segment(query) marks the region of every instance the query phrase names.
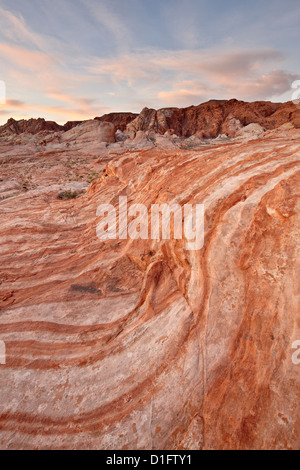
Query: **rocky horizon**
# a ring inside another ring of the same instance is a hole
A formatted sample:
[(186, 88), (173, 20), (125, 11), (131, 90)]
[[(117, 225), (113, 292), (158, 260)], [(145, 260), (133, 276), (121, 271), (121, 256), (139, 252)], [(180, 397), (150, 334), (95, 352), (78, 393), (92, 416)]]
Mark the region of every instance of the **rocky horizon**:
[(123, 132), (154, 131), (160, 134), (170, 132), (182, 137), (189, 137), (193, 135), (202, 138), (214, 138), (221, 134), (225, 134), (232, 138), (237, 130), (252, 123), (256, 123), (268, 130), (272, 130), (290, 122), (296, 128), (300, 128), (300, 110), (296, 103), (291, 101), (283, 103), (275, 103), (267, 101), (246, 102), (232, 99), (230, 100), (211, 100), (196, 106), (191, 106), (184, 108), (171, 107), (158, 109), (144, 108), (140, 114), (128, 112), (113, 112), (90, 120), (74, 121), (68, 121), (65, 125), (60, 125), (53, 121), (47, 121), (43, 118), (17, 120), (10, 118), (5, 125), (0, 126), (0, 135), (28, 133), (33, 134), (47, 131), (51, 132), (68, 131), (81, 124), (96, 120), (100, 122), (109, 122), (114, 125), (115, 131), (119, 130)]

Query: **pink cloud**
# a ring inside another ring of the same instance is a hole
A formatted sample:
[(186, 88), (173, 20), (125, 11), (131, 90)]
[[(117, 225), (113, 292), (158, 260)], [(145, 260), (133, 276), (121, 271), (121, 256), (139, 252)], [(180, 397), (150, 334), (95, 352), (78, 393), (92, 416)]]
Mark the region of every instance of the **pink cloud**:
[(228, 77), (227, 75), (219, 74), (214, 75), (210, 80), (208, 85), (194, 81), (175, 83), (172, 90), (158, 92), (157, 97), (163, 104), (181, 106), (187, 106), (205, 101), (213, 98), (217, 95), (224, 99), (234, 98), (248, 100), (262, 100), (269, 99), (274, 96), (279, 96), (290, 89), (292, 82), (296, 79), (296, 75), (280, 70), (276, 70), (269, 73), (250, 77)]
[[(0, 13), (4, 14), (0, 21), (0, 25), (4, 30), (8, 41), (17, 38), (21, 43), (30, 44), (26, 47), (4, 42), (0, 43), (0, 61), (6, 64), (9, 87), (23, 90), (16, 95), (11, 94), (6, 106), (14, 114), (22, 112), (30, 113), (35, 117), (39, 115), (58, 120), (85, 119), (111, 111), (109, 100), (113, 103), (114, 109), (121, 111), (125, 105), (127, 109), (138, 111), (139, 102), (152, 107), (179, 106), (183, 107), (202, 102), (212, 98), (267, 99), (281, 94), (288, 90), (296, 75), (279, 69), (283, 58), (281, 53), (273, 49), (246, 49), (214, 48), (203, 50), (142, 50), (107, 58), (92, 57), (74, 59), (78, 73), (73, 73), (67, 69), (63, 54), (46, 52), (59, 50), (51, 43), (49, 48), (45, 37), (30, 30), (21, 16), (17, 16), (0, 8)], [(115, 25), (115, 18), (107, 15), (101, 21), (109, 29), (110, 25)], [(120, 43), (125, 33), (121, 31), (117, 38)], [(94, 89), (93, 98), (83, 96), (91, 94)], [(103, 103), (97, 105), (97, 99), (102, 99)], [(88, 87), (82, 93), (83, 83)], [(29, 103), (24, 103), (22, 93)], [(97, 9), (97, 15), (103, 10)]]
[(4, 43), (0, 43), (0, 55), (9, 63), (20, 68), (34, 72), (39, 73), (49, 67), (53, 65), (53, 58), (43, 52), (31, 50), (30, 49), (14, 45)]
[(144, 78), (152, 79), (166, 71), (170, 71), (188, 75), (194, 75), (199, 72), (205, 76), (212, 76), (221, 74), (225, 74), (229, 76), (241, 75), (243, 76), (255, 72), (268, 63), (277, 63), (282, 61), (282, 54), (276, 50), (270, 49), (263, 50), (247, 50), (225, 51), (220, 50), (200, 51), (190, 51), (186, 50), (180, 51), (155, 51), (151, 52), (147, 51), (123, 55), (110, 59), (96, 59), (89, 66), (88, 71), (98, 75), (109, 75), (116, 81), (124, 80), (130, 82), (138, 81)]

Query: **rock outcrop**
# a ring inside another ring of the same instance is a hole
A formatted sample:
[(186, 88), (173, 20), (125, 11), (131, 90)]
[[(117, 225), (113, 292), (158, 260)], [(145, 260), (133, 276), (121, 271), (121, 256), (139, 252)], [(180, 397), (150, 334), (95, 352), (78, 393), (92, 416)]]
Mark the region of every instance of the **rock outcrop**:
[(66, 131), (73, 129), (75, 127), (76, 127), (84, 122), (85, 121), (69, 121), (63, 126), (63, 130)]
[(61, 137), (61, 142), (68, 142), (80, 145), (90, 143), (95, 143), (99, 142), (112, 143), (115, 141), (115, 128), (113, 124), (109, 122), (93, 120), (94, 121), (87, 121), (65, 132)]
[(170, 130), (179, 136), (186, 137), (199, 133), (201, 138), (215, 138), (220, 134), (226, 134), (231, 137), (235, 137), (237, 131), (242, 127), (255, 123), (269, 130), (275, 129), (285, 123), (290, 122), (297, 128), (299, 128), (300, 113), (299, 107), (291, 102), (285, 103), (257, 102), (251, 103), (235, 100), (223, 101), (213, 100), (203, 104), (180, 109), (176, 108), (165, 108), (157, 111), (153, 109), (144, 108), (138, 117), (131, 122), (127, 127), (127, 132), (147, 131), (152, 130), (158, 133), (162, 134)]
[(100, 121), (101, 122), (109, 122), (115, 125), (115, 131), (119, 130), (123, 132), (124, 131), (126, 130), (127, 125), (133, 121), (138, 115), (139, 114), (129, 113), (125, 113), (119, 112), (121, 113), (111, 113), (104, 115), (100, 117), (96, 117), (95, 119)]
[[(11, 135), (18, 135), (23, 133), (32, 134), (32, 135), (44, 132), (60, 132), (58, 131), (66, 132), (86, 122), (92, 122), (92, 120), (86, 121), (68, 121), (65, 125), (60, 125), (52, 121), (47, 121), (43, 118), (15, 121), (17, 120), (10, 118), (4, 126), (0, 126), (0, 136)], [(111, 113), (95, 118), (96, 121), (112, 123), (116, 132), (118, 130), (124, 131), (129, 123), (139, 115), (132, 113)]]
[(37, 119), (21, 120), (17, 121), (11, 118), (7, 121), (6, 125), (0, 126), (0, 136), (5, 135), (13, 135), (11, 134), (18, 135), (24, 133), (32, 134), (36, 134), (45, 131), (52, 132), (63, 131), (65, 128), (52, 121), (47, 121), (41, 118)]
[[(0, 449), (300, 449), (299, 366), (292, 362), (293, 344), (299, 337), (298, 281), (300, 144), (299, 130), (283, 128), (277, 133), (271, 129), (264, 139), (234, 143), (222, 135), (216, 147), (189, 151), (178, 148), (165, 150), (155, 148), (124, 152), (120, 156), (88, 152), (82, 142), (99, 137), (100, 129), (84, 124), (57, 136), (57, 142), (41, 148), (32, 137), (14, 144), (10, 141), (0, 141), (0, 185), (2, 189), (0, 239), (0, 340), (6, 344), (6, 364), (0, 364)], [(120, 194), (128, 197), (128, 204), (141, 203), (150, 208), (152, 203), (205, 204), (204, 246), (198, 251), (186, 251), (185, 240), (99, 240), (96, 234), (98, 205), (106, 202), (117, 207)], [(188, 134), (203, 126), (204, 118), (191, 109), (187, 114), (196, 113), (189, 130), (185, 120), (166, 116), (167, 123), (177, 134)], [(256, 118), (268, 129), (264, 121), (280, 111), (277, 104), (263, 105)], [(76, 197), (62, 201), (57, 196), (61, 190), (76, 191)], [(233, 115), (245, 126), (249, 120), (242, 113)], [(68, 137), (78, 144), (67, 147), (63, 139)], [(211, 111), (217, 105), (221, 117), (224, 104), (210, 104)], [(222, 131), (222, 125), (215, 124), (213, 133)], [(104, 131), (112, 138), (112, 125)], [(149, 141), (149, 133), (136, 136)], [(207, 115), (206, 132), (211, 129)]]
[[(167, 131), (170, 135), (174, 134), (180, 137), (187, 138), (194, 135), (201, 139), (213, 139), (225, 133), (228, 137), (236, 137), (240, 129), (251, 124), (257, 124), (267, 130), (273, 130), (289, 122), (295, 128), (300, 128), (300, 108), (292, 102), (282, 103), (260, 102), (249, 103), (232, 99), (234, 100), (213, 100), (199, 105), (186, 108), (164, 108), (159, 110), (144, 108), (139, 115), (132, 113), (111, 113), (95, 118), (95, 122), (107, 122), (113, 124), (115, 132), (120, 131), (126, 134), (133, 134), (132, 139), (140, 131), (164, 135)], [(67, 122), (64, 126), (42, 119), (34, 119), (17, 121), (10, 119), (4, 126), (0, 126), (0, 136), (17, 135), (24, 133), (31, 134), (50, 132), (66, 132), (82, 124), (94, 121), (81, 121)]]
[(266, 130), (262, 126), (258, 124), (253, 123), (239, 129), (235, 134), (235, 137), (239, 137), (243, 138), (254, 139), (262, 135)]

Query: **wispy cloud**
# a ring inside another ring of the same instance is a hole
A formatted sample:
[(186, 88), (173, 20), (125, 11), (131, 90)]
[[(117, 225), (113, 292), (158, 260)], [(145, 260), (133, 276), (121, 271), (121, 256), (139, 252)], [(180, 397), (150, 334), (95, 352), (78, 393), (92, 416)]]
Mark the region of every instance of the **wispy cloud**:
[(210, 83), (211, 86), (205, 85), (198, 82), (191, 82), (175, 83), (172, 91), (164, 91), (158, 92), (157, 97), (161, 102), (169, 105), (186, 106), (199, 103), (216, 97), (217, 96), (224, 99), (236, 98), (250, 101), (257, 100), (268, 100), (281, 95), (291, 89), (292, 82), (296, 79), (297, 75), (288, 73), (281, 70), (276, 70), (265, 75), (257, 76), (243, 80), (230, 80), (221, 76), (217, 76)]
[[(28, 24), (23, 16), (19, 13), (14, 13), (0, 6), (0, 27), (1, 37), (11, 45), (18, 45), (24, 48), (43, 52), (46, 54), (53, 55), (58, 53), (58, 51), (62, 49), (62, 43), (58, 40), (55, 37), (35, 32)], [(67, 50), (66, 44), (63, 49)]]
[(28, 28), (24, 19), (21, 14), (14, 14), (8, 10), (0, 7), (0, 22), (1, 34), (10, 41), (14, 43), (26, 43), (39, 48), (43, 42), (43, 38), (39, 35), (35, 33)]
[(85, 0), (81, 2), (88, 10), (90, 14), (94, 21), (96, 21), (99, 26), (103, 26), (110, 34), (114, 41), (118, 51), (124, 51), (128, 49), (132, 43), (132, 35), (130, 29), (127, 27), (118, 14), (118, 10), (114, 11), (108, 3), (104, 1)]
[[(156, 51), (147, 51), (121, 55), (111, 59), (99, 59), (93, 60), (88, 68), (88, 73), (94, 74), (100, 78), (106, 75), (110, 77), (114, 83), (120, 85), (124, 82), (129, 87), (147, 92), (150, 101), (162, 106), (167, 105), (178, 105), (182, 106), (198, 103), (202, 100), (218, 97), (223, 98), (268, 99), (287, 90), (296, 76), (278, 68), (284, 59), (283, 53), (273, 49), (245, 50), (212, 50)], [(274, 70), (268, 71), (271, 66)]]
[(0, 58), (10, 66), (24, 70), (28, 73), (35, 73), (44, 74), (47, 69), (52, 67), (54, 60), (48, 55), (44, 53), (19, 46), (5, 43), (0, 43)]
[(167, 71), (182, 73), (184, 75), (199, 73), (210, 75), (214, 75), (225, 74), (229, 77), (234, 76), (245, 76), (258, 70), (267, 63), (277, 63), (283, 60), (283, 54), (273, 49), (259, 50), (220, 50), (212, 49), (204, 51), (203, 50), (193, 51), (186, 50), (176, 51), (169, 50), (151, 51), (144, 51), (128, 54), (120, 55), (110, 59), (104, 58), (93, 58), (90, 62), (88, 69), (90, 73), (101, 75), (108, 75), (118, 81), (126, 81), (130, 84), (137, 80), (145, 78), (153, 78), (154, 75)]
[[(22, 118), (31, 114), (35, 117), (42, 115), (63, 122), (70, 119), (87, 119), (111, 110), (108, 106), (97, 102), (96, 97), (87, 97), (77, 96), (84, 84), (88, 88), (87, 84), (92, 79), (83, 73), (77, 73), (70, 70), (65, 66), (66, 62), (71, 62), (67, 55), (62, 55), (63, 46), (53, 47), (58, 44), (57, 40), (48, 42), (46, 38), (39, 34), (34, 33), (27, 25), (22, 15), (16, 15), (0, 7), (0, 17), (1, 37), (5, 38), (0, 42), (0, 62), (5, 65), (5, 79), (7, 87), (7, 98), (5, 106), (1, 106), (1, 115), (9, 117), (12, 115), (18, 118)], [(18, 90), (18, 96), (26, 96), (26, 102), (17, 98), (14, 90)], [(75, 57), (74, 62), (80, 70), (82, 66)], [(61, 50), (58, 54), (56, 49)]]
[(6, 81), (7, 103), (0, 110), (2, 118), (28, 115), (35, 117), (42, 116), (62, 122), (71, 119), (86, 119), (111, 111), (140, 111), (142, 106), (160, 107), (173, 106), (187, 106), (214, 98), (220, 99), (235, 98), (249, 100), (276, 100), (283, 95), (289, 99), (288, 91), (293, 80), (300, 78), (297, 69), (300, 65), (295, 39), (300, 36), (297, 26), (300, 8), (296, 1), (290, 0), (284, 5), (276, 1), (271, 9), (268, 1), (262, 4), (254, 0), (255, 6), (261, 9), (255, 13), (253, 4), (243, 4), (237, 1), (218, 3), (218, 8), (209, 0), (187, 0), (184, 4), (178, 0), (153, 1), (139, 0), (110, 0), (55, 0), (51, 3), (20, 0), (0, 0), (0, 80)]

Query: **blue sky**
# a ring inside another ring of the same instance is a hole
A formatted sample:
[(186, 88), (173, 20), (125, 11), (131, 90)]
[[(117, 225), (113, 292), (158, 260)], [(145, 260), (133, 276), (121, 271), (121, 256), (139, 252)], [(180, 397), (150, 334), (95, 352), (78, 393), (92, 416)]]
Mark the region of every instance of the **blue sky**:
[(17, 119), (41, 116), (61, 123), (70, 120), (91, 118), (112, 111), (139, 111), (145, 106), (158, 108), (170, 106), (188, 106), (212, 99), (230, 99), (286, 101), (291, 99), (291, 83), (300, 77), (299, 39), (300, 23), (300, 0), (277, 1), (271, 0), (245, 2), (229, 0), (51, 0), (0, 0), (0, 79), (6, 83), (7, 95), (6, 105), (0, 105), (0, 124), (12, 116)]

